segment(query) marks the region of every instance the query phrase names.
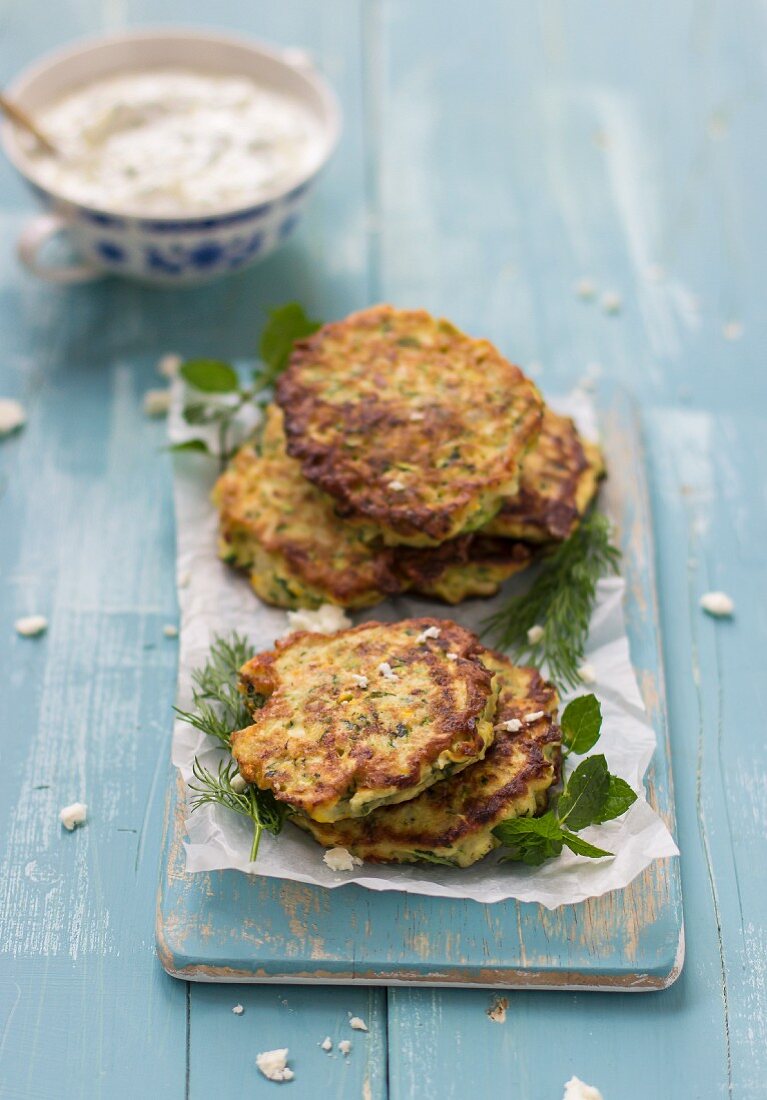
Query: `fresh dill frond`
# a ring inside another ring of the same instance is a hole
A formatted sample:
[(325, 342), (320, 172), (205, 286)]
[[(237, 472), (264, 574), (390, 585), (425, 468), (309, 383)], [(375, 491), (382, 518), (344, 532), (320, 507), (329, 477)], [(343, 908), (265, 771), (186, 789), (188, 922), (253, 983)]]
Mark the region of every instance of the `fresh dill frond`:
[[(510, 598), (502, 608), (484, 623), (484, 631), (501, 649), (513, 651), (516, 657), (539, 667), (545, 661), (551, 678), (560, 685), (574, 687), (579, 681), (578, 670), (582, 662), (596, 595), (597, 582), (604, 576), (618, 571), (620, 552), (611, 542), (611, 526), (607, 516), (592, 510), (583, 520), (575, 532), (541, 563), (540, 570), (528, 591)], [(530, 642), (527, 631), (539, 624), (544, 632), (538, 641)]]
[(207, 662), (201, 669), (193, 671), (193, 711), (185, 711), (175, 708), (180, 718), (197, 729), (221, 742), (224, 747), (229, 748), (231, 732), (251, 724), (251, 717), (245, 698), (238, 688), (238, 672), (252, 654), (252, 647), (244, 636), (234, 633), (227, 637), (219, 637), (214, 640)]
[(217, 775), (208, 770), (195, 758), (193, 768), (194, 782), (189, 782), (190, 789), (196, 793), (190, 806), (192, 812), (207, 804), (220, 805), (254, 822), (254, 832), (250, 855), (250, 862), (256, 861), (262, 832), (266, 831), (275, 836), (281, 832), (285, 816), (285, 807), (278, 803), (270, 791), (262, 791), (252, 785), (242, 785), (241, 781), (233, 787), (233, 780), (240, 778), (236, 763), (232, 759), (220, 762)]

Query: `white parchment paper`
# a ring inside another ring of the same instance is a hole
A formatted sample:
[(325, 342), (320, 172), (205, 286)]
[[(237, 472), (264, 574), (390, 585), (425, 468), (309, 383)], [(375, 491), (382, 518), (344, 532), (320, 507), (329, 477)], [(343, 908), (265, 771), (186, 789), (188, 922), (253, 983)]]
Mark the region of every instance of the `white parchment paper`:
[[(206, 806), (187, 816), (186, 870), (190, 872), (233, 869), (332, 888), (352, 882), (374, 890), (390, 890), (491, 902), (514, 898), (555, 908), (624, 887), (655, 859), (679, 854), (667, 827), (645, 801), (642, 780), (655, 748), (655, 734), (646, 716), (630, 659), (622, 605), (624, 582), (617, 577), (601, 581), (585, 659), (596, 668), (597, 683), (584, 688), (600, 698), (604, 722), (598, 749), (606, 755), (611, 770), (627, 780), (640, 796), (624, 818), (582, 831), (583, 838), (617, 854), (612, 859), (586, 860), (568, 852), (536, 869), (499, 861), (495, 853), (466, 870), (429, 864), (379, 866), (365, 863), (351, 872), (334, 872), (323, 863), (323, 849), (302, 831), (287, 823), (280, 837), (262, 836), (257, 864), (250, 864), (251, 823), (218, 806)], [(236, 630), (250, 638), (254, 652), (269, 647), (288, 629), (285, 612), (263, 605), (250, 589), (247, 579), (219, 561), (216, 554), (217, 516), (208, 498), (216, 473), (210, 458), (193, 454), (176, 454), (174, 488), (177, 530), (177, 563), (181, 617), (178, 703), (188, 709), (192, 700), (191, 672), (205, 662), (213, 637)], [(474, 600), (454, 609), (422, 598), (401, 597), (354, 616), (355, 623), (372, 618), (387, 621), (426, 614), (453, 619), (473, 630), (501, 604), (503, 594), (492, 600)], [(188, 783), (195, 755), (207, 767), (215, 769), (223, 752), (187, 724), (175, 722), (172, 759)], [(550, 403), (559, 410), (575, 417), (583, 434), (594, 436), (595, 418), (590, 402), (583, 394)], [(201, 432), (189, 429), (180, 417), (182, 387), (176, 382), (169, 427), (174, 443)]]

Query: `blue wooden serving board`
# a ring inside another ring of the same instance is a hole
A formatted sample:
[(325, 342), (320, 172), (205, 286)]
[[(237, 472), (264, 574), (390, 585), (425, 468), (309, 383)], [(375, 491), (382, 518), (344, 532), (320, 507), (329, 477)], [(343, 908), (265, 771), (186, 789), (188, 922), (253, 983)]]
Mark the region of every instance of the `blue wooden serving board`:
[[(462, 985), (513, 988), (532, 987), (647, 991), (668, 987), (681, 971), (684, 943), (679, 860), (657, 860), (626, 889), (552, 912), (538, 905), (510, 901), (487, 905), (468, 900), (443, 899), (395, 892), (378, 893), (353, 885), (332, 889), (229, 871), (190, 875), (184, 871), (184, 801), (182, 781), (173, 778), (167, 803), (164, 848), (157, 913), (157, 949), (162, 964), (170, 975), (196, 981)], [(639, 424), (631, 401), (616, 388), (599, 397), (600, 425), (610, 476), (603, 490), (604, 505), (617, 522), (627, 584), (627, 616), (632, 656), (643, 696), (656, 731), (659, 746), (646, 777), (648, 799), (675, 832), (664, 682), (658, 633), (652, 529)]]

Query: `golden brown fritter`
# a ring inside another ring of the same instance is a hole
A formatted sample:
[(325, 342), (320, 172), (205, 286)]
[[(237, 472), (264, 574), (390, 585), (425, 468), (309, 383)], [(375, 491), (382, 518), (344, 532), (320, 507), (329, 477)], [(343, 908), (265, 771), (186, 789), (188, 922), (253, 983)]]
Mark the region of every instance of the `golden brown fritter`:
[(337, 500), (340, 511), (359, 522), (367, 538), (381, 534), (390, 544), (434, 545), (481, 527), (496, 513), (502, 500), (516, 492), (521, 458), (538, 433), (543, 403), (534, 385), (487, 341), (468, 337), (445, 320), (435, 319), (425, 311), (399, 310), (381, 304), (324, 327), (295, 346), (289, 366), (277, 384), (277, 401), (284, 410), (288, 452), (301, 461), (303, 475)]
[(495, 738), (483, 760), (466, 768), (459, 777), (438, 782), (409, 802), (378, 809), (363, 819), (321, 824), (299, 815), (292, 819), (326, 847), (340, 846), (369, 862), (442, 862), (465, 867), (477, 861), (499, 844), (491, 829), (509, 817), (537, 814), (545, 808), (549, 789), (559, 781), (561, 734), (556, 724), (557, 694), (535, 669), (514, 667), (508, 658), (487, 650), (481, 660), (501, 681), (495, 720)]
[(316, 607), (327, 602), (350, 608), (370, 606), (400, 590), (401, 584), (393, 570), (393, 551), (382, 546), (375, 547), (361, 540), (359, 531), (336, 516), (331, 501), (301, 475), (299, 463), (286, 454), (281, 410), (273, 405), (267, 409), (261, 456), (250, 446), (242, 447), (215, 486), (213, 498), (220, 515), (220, 555), (238, 567), (249, 569), (252, 586), (264, 601), (283, 607)]
[(244, 691), (264, 705), (253, 710), (254, 724), (232, 735), (232, 751), (243, 777), (320, 822), (366, 815), (378, 806), (410, 799), (432, 784), (481, 758), (492, 738), (497, 689), (478, 656), (483, 651), (475, 635), (450, 621), (421, 618), (390, 624), (371, 622), (330, 636), (300, 632), (278, 642), (274, 650), (255, 656), (240, 672)]
[(436, 548), (398, 548), (394, 567), (403, 580), (404, 586), (420, 594), (437, 598), (452, 605), (472, 597), (489, 597), (496, 594), (505, 580), (528, 567), (533, 561), (534, 551), (523, 543), (478, 534), (457, 538)]
[(540, 433), (536, 442), (523, 459), (521, 479), (517, 492), (505, 499), (499, 512), (483, 529), (484, 533), (505, 538), (535, 542), (562, 541), (569, 537), (584, 514), (595, 494), (604, 470), (602, 455), (597, 445), (582, 440), (570, 418), (558, 415), (546, 407)]

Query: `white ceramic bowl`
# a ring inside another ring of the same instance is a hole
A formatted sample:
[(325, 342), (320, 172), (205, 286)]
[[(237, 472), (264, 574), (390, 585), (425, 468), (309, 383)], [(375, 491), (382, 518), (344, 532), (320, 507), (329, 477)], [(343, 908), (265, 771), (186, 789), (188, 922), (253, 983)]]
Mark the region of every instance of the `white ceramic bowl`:
[[(109, 273), (151, 282), (175, 285), (206, 282), (259, 261), (285, 241), (299, 219), (315, 179), (335, 147), (340, 129), (340, 112), (334, 93), (312, 67), (309, 57), (298, 50), (277, 51), (245, 39), (198, 30), (152, 29), (91, 39), (53, 53), (23, 72), (7, 89), (7, 95), (32, 114), (77, 87), (117, 72), (162, 67), (181, 67), (209, 73), (248, 76), (275, 91), (293, 96), (308, 108), (317, 128), (316, 158), (307, 171), (287, 188), (266, 196), (255, 205), (190, 216), (179, 211), (178, 217), (138, 217), (76, 203), (40, 183), (35, 177), (35, 161), (27, 153), (15, 127), (6, 120), (0, 133), (6, 153), (48, 212), (33, 219), (23, 230), (17, 246), (22, 262), (36, 274), (51, 281), (71, 283), (85, 281)], [(80, 261), (60, 266), (45, 264), (42, 251), (47, 242), (60, 232), (68, 235)]]

